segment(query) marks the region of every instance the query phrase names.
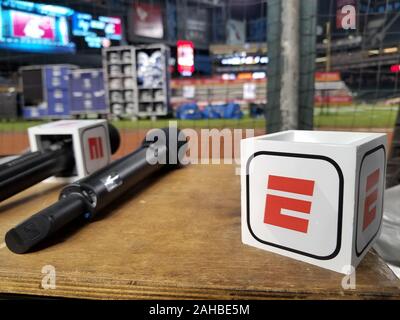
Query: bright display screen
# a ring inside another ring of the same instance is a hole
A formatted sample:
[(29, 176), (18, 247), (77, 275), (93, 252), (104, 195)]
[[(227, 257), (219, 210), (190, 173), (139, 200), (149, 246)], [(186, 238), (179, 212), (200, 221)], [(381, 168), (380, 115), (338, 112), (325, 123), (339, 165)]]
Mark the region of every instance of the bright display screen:
[(15, 37), (35, 39), (47, 39), (55, 42), (55, 36), (56, 32), (55, 27), (55, 17), (44, 16), (28, 13), (17, 11), (11, 11), (12, 23), (12, 35)]
[(193, 42), (181, 40), (177, 42), (177, 59), (178, 71), (181, 75), (186, 76), (190, 76), (193, 74), (194, 70), (194, 46)]
[(72, 33), (79, 49), (99, 49), (109, 47), (113, 45), (119, 45), (122, 38), (122, 29), (121, 18), (117, 17), (97, 16), (84, 13), (74, 13), (72, 20)]
[(29, 52), (52, 53), (71, 53), (75, 52), (75, 44), (70, 41), (69, 33), (68, 18), (73, 14), (73, 10), (65, 7), (28, 2), (24, 1), (6, 0), (0, 0), (0, 48), (5, 49)]

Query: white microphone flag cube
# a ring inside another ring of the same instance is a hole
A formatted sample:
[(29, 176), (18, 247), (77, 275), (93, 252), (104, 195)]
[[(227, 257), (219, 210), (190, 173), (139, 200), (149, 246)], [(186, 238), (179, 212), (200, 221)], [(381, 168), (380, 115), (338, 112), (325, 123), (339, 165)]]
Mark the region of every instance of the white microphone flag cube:
[(111, 162), (111, 150), (108, 125), (106, 120), (61, 120), (29, 128), (28, 131), (30, 147), (32, 152), (39, 151), (44, 151), (45, 145), (51, 138), (53, 141), (59, 139), (71, 138), (72, 142), (75, 161), (75, 168), (73, 173), (68, 177), (51, 177), (45, 181), (57, 182), (56, 181), (69, 183), (86, 176), (105, 166)]
[(358, 265), (379, 235), (383, 212), (383, 198), (385, 185), (386, 163), (386, 135), (379, 133), (300, 131), (293, 130), (245, 139), (241, 140), (241, 185), (242, 215), (242, 240), (245, 244), (293, 258), (345, 274)]

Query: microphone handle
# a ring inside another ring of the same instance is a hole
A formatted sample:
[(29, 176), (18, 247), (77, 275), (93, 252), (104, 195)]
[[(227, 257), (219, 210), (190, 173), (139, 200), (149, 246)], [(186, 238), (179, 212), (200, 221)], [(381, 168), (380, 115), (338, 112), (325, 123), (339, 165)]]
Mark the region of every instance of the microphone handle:
[(143, 146), (132, 153), (99, 170), (92, 174), (80, 180), (65, 187), (61, 192), (60, 198), (68, 197), (71, 194), (79, 194), (83, 196), (87, 203), (88, 212), (87, 213), (87, 218), (92, 218), (102, 209), (118, 198), (124, 193), (135, 185), (155, 172), (161, 169), (164, 165), (155, 161), (151, 164), (152, 160), (156, 160), (156, 155), (161, 158), (168, 152), (168, 148), (164, 145), (155, 149), (152, 145), (147, 147)]
[(69, 146), (65, 146), (58, 150), (32, 154), (30, 157), (24, 156), (23, 162), (15, 160), (14, 165), (6, 167), (0, 174), (0, 202), (18, 193), (47, 178), (73, 168), (74, 162), (74, 157), (72, 148)]
[(82, 215), (85, 210), (85, 201), (78, 195), (71, 195), (70, 197), (62, 199), (50, 206), (32, 216), (6, 233), (5, 240), (8, 248), (15, 253), (21, 254), (26, 252), (36, 245), (73, 220)]
[(3, 180), (13, 175), (14, 175), (14, 168), (18, 167), (18, 170), (25, 170), (25, 169), (30, 167), (31, 165), (32, 164), (27, 161), (35, 161), (39, 156), (43, 154), (42, 152), (38, 151), (34, 152), (28, 152), (10, 161), (4, 163), (0, 165), (0, 180)]
[(62, 190), (59, 201), (29, 218), (11, 230), (6, 234), (5, 241), (8, 247), (12, 252), (21, 254), (26, 252), (61, 228), (80, 216), (91, 219), (103, 208), (119, 197), (133, 186), (164, 166), (158, 162), (154, 164), (149, 163), (149, 160), (153, 160), (167, 153), (169, 149), (165, 146), (155, 147), (151, 146), (143, 146), (132, 153), (120, 159), (89, 176), (84, 178), (79, 181), (67, 186)]

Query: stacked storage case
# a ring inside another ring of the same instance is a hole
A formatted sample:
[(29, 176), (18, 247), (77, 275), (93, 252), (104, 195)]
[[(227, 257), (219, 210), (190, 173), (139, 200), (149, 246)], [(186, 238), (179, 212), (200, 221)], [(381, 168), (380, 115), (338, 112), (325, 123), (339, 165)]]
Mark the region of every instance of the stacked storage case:
[(166, 46), (162, 44), (151, 45), (141, 46), (136, 48), (137, 73), (138, 101), (138, 116), (155, 118), (159, 116), (167, 116), (170, 112), (169, 106), (170, 98), (170, 89), (169, 85), (170, 81), (169, 65), (170, 49)]
[(70, 110), (72, 115), (81, 115), (85, 116), (90, 114), (105, 115), (109, 113), (109, 109), (106, 103), (103, 73), (103, 69), (79, 69), (71, 71), (70, 76), (71, 101)]
[(136, 118), (138, 111), (137, 97), (136, 70), (135, 48), (131, 46), (121, 46), (117, 47), (112, 47), (103, 50), (103, 65), (106, 94), (106, 98), (113, 116), (117, 118)]
[(41, 66), (32, 66), (20, 68), (20, 77), (22, 92), (22, 97), (23, 117), (28, 119), (35, 118), (44, 118), (57, 119), (70, 117), (70, 105), (71, 101), (69, 83), (69, 75), (71, 70), (76, 69), (76, 66), (68, 65), (45, 65)]
[(136, 47), (130, 46), (112, 47), (103, 50), (103, 69), (105, 74), (106, 92), (107, 100), (113, 115), (118, 118), (138, 118), (166, 116), (170, 113), (169, 104), (170, 97), (169, 76), (169, 60), (170, 52), (168, 46), (162, 45), (149, 45)]

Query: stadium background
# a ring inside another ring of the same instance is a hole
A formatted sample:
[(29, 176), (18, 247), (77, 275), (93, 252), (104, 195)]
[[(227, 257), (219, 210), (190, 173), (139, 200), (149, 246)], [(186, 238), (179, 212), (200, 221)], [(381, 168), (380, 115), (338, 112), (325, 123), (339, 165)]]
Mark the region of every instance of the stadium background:
[[(167, 46), (171, 51), (170, 67), (171, 107), (172, 113), (169, 118), (118, 119), (110, 114), (106, 115), (122, 131), (122, 146), (117, 156), (130, 152), (141, 141), (147, 129), (166, 126), (169, 120), (176, 117), (176, 112), (184, 103), (195, 103), (201, 111), (210, 104), (237, 103), (244, 115), (235, 119), (203, 119), (177, 120), (181, 128), (255, 128), (257, 134), (265, 133), (268, 120), (263, 115), (267, 100), (269, 43), (268, 34), (268, 4), (266, 0), (197, 0), (173, 0), (161, 1), (153, 0), (45, 1), (39, 2), (63, 6), (95, 16), (119, 17), (122, 22), (122, 39), (113, 44), (122, 45), (135, 45), (161, 43)], [(313, 116), (315, 129), (388, 132), (391, 143), (400, 104), (399, 77), (400, 71), (400, 0), (362, 0), (354, 1), (318, 0), (316, 20), (316, 50), (312, 54), (315, 59), (315, 87), (310, 89), (314, 97)], [(28, 148), (26, 128), (53, 119), (24, 119), (21, 109), (20, 98), (23, 93), (19, 79), (19, 67), (48, 64), (72, 64), (82, 68), (102, 68), (101, 50), (78, 45), (75, 53), (17, 52), (2, 48), (0, 52), (0, 91), (3, 96), (15, 94), (17, 112), (15, 117), (2, 116), (0, 123), (0, 156), (20, 153)], [(177, 40), (191, 40), (195, 46), (194, 73), (188, 77), (181, 76), (177, 69)], [(153, 18), (152, 30), (162, 34), (156, 38), (140, 35), (132, 20), (132, 11), (143, 4)], [(355, 29), (345, 30), (337, 26), (338, 8), (347, 3), (354, 5), (357, 12)], [(251, 63), (235, 62), (235, 58), (244, 56), (253, 58)], [(98, 117), (95, 113), (84, 117)]]

